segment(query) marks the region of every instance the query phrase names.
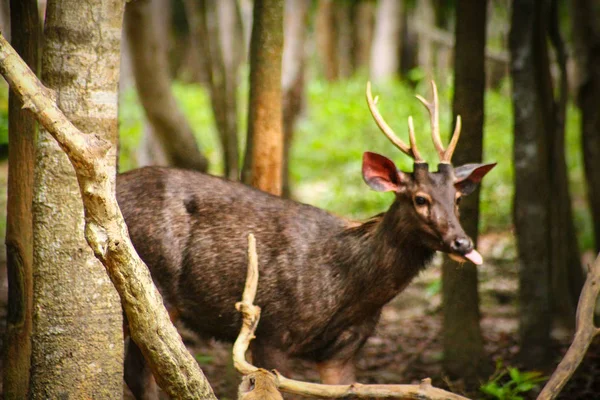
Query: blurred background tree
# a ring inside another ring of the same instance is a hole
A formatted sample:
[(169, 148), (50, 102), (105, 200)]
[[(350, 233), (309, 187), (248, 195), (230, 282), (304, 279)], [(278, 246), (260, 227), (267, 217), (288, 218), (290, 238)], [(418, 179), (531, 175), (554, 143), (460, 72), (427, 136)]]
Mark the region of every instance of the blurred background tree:
[[(395, 155), (373, 122), (364, 101), (365, 83), (370, 79), (383, 100), (379, 107), (390, 123), (401, 128), (412, 114), (425, 158), (431, 161), (436, 157), (429, 140), (428, 116), (413, 94), (428, 94), (430, 79), (435, 79), (440, 89), (442, 134), (447, 138), (456, 114), (462, 114), (464, 126), (454, 163), (498, 161), (498, 166), (484, 181), (480, 192), (463, 203), (463, 224), (480, 245), (487, 263), (479, 269), (443, 261), (443, 279), (436, 268), (418, 289), (439, 328), (432, 342), (439, 350), (434, 365), (443, 365), (445, 376), (468, 381), (478, 375), (487, 376), (493, 357), (498, 358), (498, 331), (504, 332), (516, 345), (520, 357), (511, 361), (527, 368), (552, 366), (557, 343), (569, 337), (585, 265), (600, 247), (600, 176), (595, 164), (600, 152), (600, 49), (600, 6), (593, 0), (287, 0), (277, 19), (282, 26), (283, 48), (281, 71), (273, 69), (268, 78), (281, 84), (280, 110), (269, 115), (282, 125), (281, 194), (353, 218), (363, 219), (384, 211), (391, 201), (389, 196), (369, 191), (360, 178), (360, 158), (365, 150)], [(133, 0), (126, 5), (119, 108), (120, 171), (152, 163), (204, 170), (239, 181), (247, 155), (250, 61), (262, 47), (250, 45), (255, 2), (248, 0), (200, 1), (180, 0)], [(0, 157), (7, 144), (7, 88), (0, 89)], [(0, 8), (0, 28), (6, 33), (10, 22), (5, 0)], [(411, 170), (411, 161), (397, 154), (393, 157), (404, 170)], [(404, 293), (395, 304), (411, 303)], [(45, 1), (39, 1), (40, 16), (45, 14)], [(0, 179), (6, 181), (5, 169), (0, 169)]]

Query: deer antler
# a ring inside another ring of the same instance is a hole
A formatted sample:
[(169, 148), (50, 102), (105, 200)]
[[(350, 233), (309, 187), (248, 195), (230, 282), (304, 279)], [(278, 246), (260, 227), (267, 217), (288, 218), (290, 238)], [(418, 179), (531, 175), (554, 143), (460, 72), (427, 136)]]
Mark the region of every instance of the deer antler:
[(435, 83), (432, 79), (431, 83), (433, 94), (433, 102), (431, 103), (426, 100), (420, 95), (416, 95), (416, 97), (427, 109), (430, 115), (430, 120), (432, 131), (432, 136), (433, 142), (440, 159), (441, 164), (442, 163), (450, 164), (452, 156), (459, 138), (461, 129), (461, 120), (460, 116), (457, 116), (457, 121), (453, 135), (447, 149), (444, 149), (441, 139), (439, 130), (438, 95), (437, 88)]
[(379, 112), (376, 105), (378, 98), (373, 99), (370, 82), (367, 82), (366, 92), (367, 102), (371, 113), (378, 126), (388, 139), (399, 149), (404, 153), (413, 158), (415, 163), (424, 163), (425, 161), (421, 156), (417, 148), (412, 120), (412, 116), (408, 118), (410, 146), (406, 145), (402, 140), (397, 137), (393, 131), (385, 121)]

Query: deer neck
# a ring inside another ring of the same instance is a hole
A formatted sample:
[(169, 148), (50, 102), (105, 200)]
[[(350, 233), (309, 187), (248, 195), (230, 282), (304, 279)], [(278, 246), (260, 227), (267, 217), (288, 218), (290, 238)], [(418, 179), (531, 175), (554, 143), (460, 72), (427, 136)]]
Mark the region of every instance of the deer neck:
[(354, 291), (353, 295), (367, 296), (374, 303), (385, 304), (406, 287), (410, 282), (432, 259), (434, 251), (424, 246), (420, 241), (411, 223), (401, 219), (409, 213), (400, 212), (401, 204), (394, 203), (388, 212), (374, 217), (362, 224), (345, 230), (342, 234), (343, 240), (338, 241), (337, 255), (346, 277), (351, 283), (345, 287), (351, 287), (361, 292)]

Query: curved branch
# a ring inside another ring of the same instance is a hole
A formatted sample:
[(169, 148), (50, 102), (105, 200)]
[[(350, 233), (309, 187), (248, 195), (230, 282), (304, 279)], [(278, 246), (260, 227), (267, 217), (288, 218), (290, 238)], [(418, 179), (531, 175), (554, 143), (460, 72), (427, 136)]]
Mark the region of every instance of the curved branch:
[[(429, 378), (423, 379), (419, 385), (365, 385), (358, 383), (350, 385), (331, 385), (310, 383), (287, 378), (275, 371), (270, 373), (252, 365), (245, 360), (245, 354), (257, 328), (260, 312), (260, 307), (253, 305), (258, 283), (258, 267), (254, 236), (250, 233), (248, 237), (249, 243), (249, 261), (247, 279), (241, 302), (236, 303), (236, 307), (243, 315), (243, 324), (239, 335), (234, 345), (233, 358), (236, 369), (244, 375), (253, 374), (253, 378), (257, 380), (261, 379), (261, 387), (272, 387), (274, 382), (277, 389), (287, 393), (322, 398), (345, 398), (349, 396), (360, 398), (393, 398), (423, 400), (468, 400), (467, 398), (433, 387)], [(255, 373), (261, 370), (261, 374)]]
[(85, 135), (69, 122), (57, 105), (51, 94), (20, 58), (2, 35), (0, 35), (0, 72), (6, 79), (13, 90), (35, 117), (57, 141), (68, 156), (76, 171), (85, 210), (85, 230), (86, 240), (106, 269), (118, 292), (131, 329), (132, 338), (143, 352), (160, 387), (172, 397), (182, 399), (216, 399), (211, 388), (195, 360), (190, 354), (170, 320), (159, 293), (153, 284), (148, 270), (133, 248), (121, 213), (117, 203), (109, 169), (108, 151), (111, 145), (93, 135)]
[(577, 309), (576, 324), (576, 332), (575, 337), (567, 352), (537, 398), (539, 400), (547, 400), (555, 398), (560, 392), (566, 383), (571, 377), (583, 359), (591, 342), (600, 331), (594, 324), (594, 313), (597, 299), (600, 292), (600, 256), (598, 256), (588, 273), (580, 298)]

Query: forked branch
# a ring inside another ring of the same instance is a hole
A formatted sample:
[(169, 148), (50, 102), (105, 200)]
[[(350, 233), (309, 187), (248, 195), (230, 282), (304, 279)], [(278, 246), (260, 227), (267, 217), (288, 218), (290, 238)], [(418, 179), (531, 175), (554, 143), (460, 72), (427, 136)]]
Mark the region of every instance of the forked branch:
[[(260, 386), (265, 387), (271, 385), (284, 392), (300, 395), (321, 398), (344, 398), (348, 397), (365, 398), (386, 398), (446, 400), (469, 400), (464, 397), (433, 387), (429, 378), (423, 379), (419, 385), (365, 385), (357, 383), (350, 385), (330, 385), (310, 383), (289, 379), (275, 371), (267, 375), (265, 370), (260, 370), (245, 360), (245, 354), (257, 328), (260, 312), (260, 307), (253, 305), (258, 283), (258, 268), (254, 236), (249, 234), (249, 261), (247, 278), (242, 301), (236, 304), (236, 308), (243, 314), (243, 324), (239, 336), (235, 343), (233, 352), (234, 364), (241, 374), (254, 374), (253, 379), (262, 379)], [(257, 370), (263, 373), (256, 374)], [(254, 387), (259, 387), (258, 382)]]

